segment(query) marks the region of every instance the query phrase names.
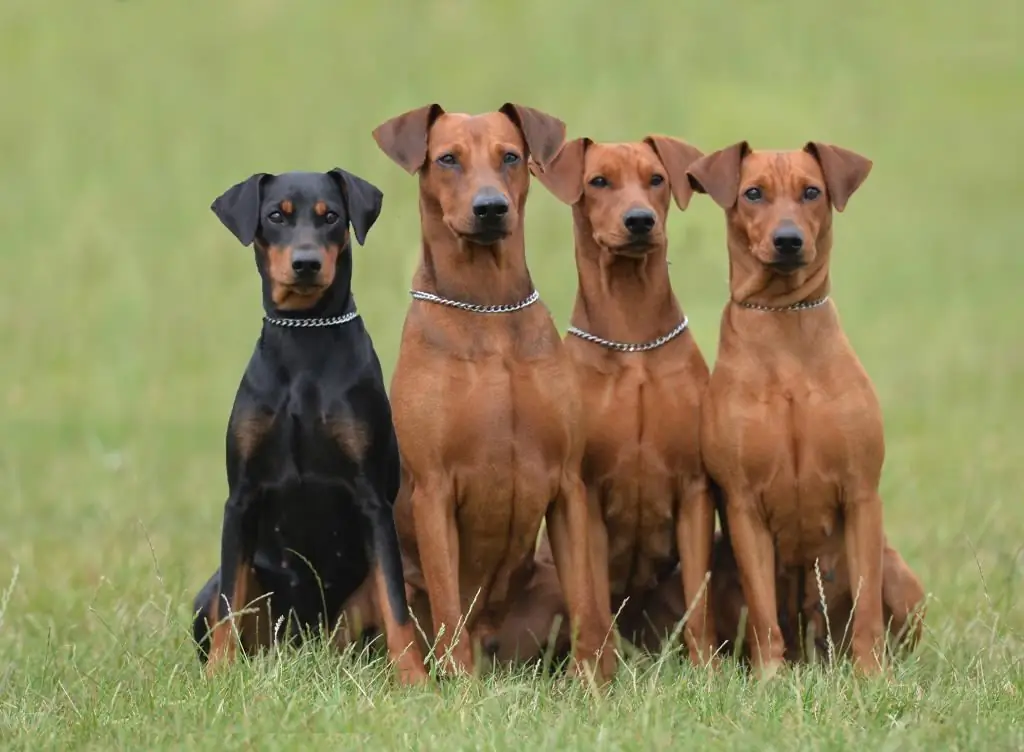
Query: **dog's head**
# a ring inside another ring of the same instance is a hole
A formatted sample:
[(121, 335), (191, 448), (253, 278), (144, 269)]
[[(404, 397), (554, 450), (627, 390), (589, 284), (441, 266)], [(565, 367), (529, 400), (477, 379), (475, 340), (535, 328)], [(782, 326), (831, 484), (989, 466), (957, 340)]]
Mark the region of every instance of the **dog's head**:
[(731, 240), (745, 245), (752, 256), (773, 273), (789, 276), (813, 264), (829, 251), (831, 243), (832, 210), (843, 211), (849, 199), (867, 177), (872, 167), (871, 161), (848, 150), (818, 142), (808, 142), (801, 151), (752, 151), (745, 140), (704, 157), (689, 167), (688, 174), (693, 190), (710, 195), (726, 212)]
[(568, 142), (546, 167), (531, 161), (531, 171), (558, 199), (577, 208), (584, 221), (582, 231), (590, 233), (594, 242), (603, 250), (616, 255), (640, 257), (654, 250), (664, 249), (667, 243), (665, 227), (671, 196), (680, 209), (685, 209), (692, 195), (692, 189), (686, 174), (687, 167), (703, 155), (696, 148), (680, 140), (664, 136), (650, 136), (640, 142), (615, 144), (599, 143), (583, 138)]
[(409, 172), (420, 175), (421, 201), (426, 208), (439, 214), (448, 230), (459, 239), (475, 245), (495, 245), (521, 229), (529, 184), (527, 161), (530, 157), (546, 165), (564, 142), (565, 127), (561, 120), (531, 108), (509, 103), (494, 112), (474, 116), (447, 112), (435, 104), (408, 112), (384, 123), (374, 130), (373, 136), (382, 151)]
[(254, 243), (258, 268), (267, 286), (274, 308), (284, 311), (298, 311), (312, 308), (333, 285), (348, 287), (351, 283), (351, 264), (339, 265), (339, 256), (350, 252), (349, 226), (354, 231), (357, 241), (362, 244), (381, 211), (383, 194), (370, 183), (336, 167), (327, 173), (291, 172), (278, 175), (258, 173), (228, 189), (212, 203), (211, 210), (245, 247)]

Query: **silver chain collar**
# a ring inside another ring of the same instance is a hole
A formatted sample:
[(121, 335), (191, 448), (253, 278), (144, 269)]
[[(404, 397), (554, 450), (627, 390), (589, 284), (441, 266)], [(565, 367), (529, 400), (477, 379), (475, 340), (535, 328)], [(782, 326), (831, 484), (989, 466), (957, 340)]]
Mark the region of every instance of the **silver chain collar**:
[(353, 311), (339, 316), (323, 318), (280, 318), (268, 316), (264, 316), (264, 322), (278, 326), (285, 327), (305, 328), (335, 326), (350, 322), (359, 316), (358, 312)]
[(680, 335), (688, 328), (688, 318), (684, 315), (683, 320), (672, 330), (654, 340), (644, 343), (631, 343), (619, 342), (605, 339), (584, 331), (574, 326), (569, 326), (567, 332), (582, 339), (599, 345), (612, 350), (623, 352), (642, 352), (656, 349), (666, 344)]
[(753, 310), (772, 312), (785, 312), (807, 310), (817, 308), (825, 304), (830, 299), (827, 295), (819, 299), (811, 301), (802, 301), (788, 306), (778, 307), (766, 306), (754, 303), (743, 301), (732, 301), (741, 307)]
[(414, 299), (443, 305), (476, 313), (490, 314), (495, 313), (510, 313), (527, 308), (539, 300), (539, 293), (536, 289), (525, 299), (514, 304), (490, 305), (481, 305), (448, 299), (428, 292), (416, 290), (410, 290), (410, 294)]

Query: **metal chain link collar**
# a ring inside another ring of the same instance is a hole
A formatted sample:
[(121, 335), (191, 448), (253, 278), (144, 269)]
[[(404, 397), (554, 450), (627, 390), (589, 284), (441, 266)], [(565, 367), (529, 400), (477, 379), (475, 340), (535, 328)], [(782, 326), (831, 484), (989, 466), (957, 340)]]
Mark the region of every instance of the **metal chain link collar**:
[(490, 305), (482, 305), (447, 299), (428, 292), (416, 290), (410, 290), (410, 294), (414, 299), (443, 305), (476, 313), (490, 314), (495, 313), (509, 313), (525, 309), (539, 300), (539, 293), (536, 289), (525, 299), (514, 304)]
[(310, 327), (325, 327), (339, 325), (347, 323), (353, 320), (359, 316), (358, 312), (354, 311), (339, 316), (323, 318), (297, 318), (295, 319), (264, 316), (264, 322), (283, 327), (309, 328)]
[(778, 307), (765, 306), (759, 304), (733, 300), (739, 306), (747, 309), (771, 312), (785, 312), (814, 309), (823, 305), (830, 299), (827, 295), (819, 299), (811, 301), (802, 301), (788, 306)]
[(570, 326), (567, 331), (577, 337), (615, 351), (626, 352), (643, 352), (659, 348), (683, 333), (688, 328), (688, 319), (685, 315), (683, 320), (672, 330), (654, 340), (644, 343), (627, 343), (608, 340), (584, 331), (574, 326)]

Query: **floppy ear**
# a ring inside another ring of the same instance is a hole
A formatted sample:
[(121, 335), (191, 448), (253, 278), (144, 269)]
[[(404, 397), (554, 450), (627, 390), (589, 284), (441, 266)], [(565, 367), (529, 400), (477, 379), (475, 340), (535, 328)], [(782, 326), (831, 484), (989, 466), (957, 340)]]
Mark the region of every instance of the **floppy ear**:
[(662, 162), (668, 174), (671, 191), (678, 207), (682, 210), (686, 209), (693, 194), (693, 190), (686, 172), (691, 165), (703, 156), (702, 152), (695, 147), (681, 140), (666, 136), (652, 135), (643, 140), (656, 152)]
[(369, 230), (378, 218), (382, 208), (383, 194), (378, 188), (367, 181), (340, 168), (334, 168), (327, 173), (338, 181), (345, 199), (349, 221), (354, 231), (356, 239), (360, 245), (364, 245), (366, 236)]
[(872, 161), (851, 151), (824, 143), (811, 141), (805, 145), (804, 150), (814, 156), (821, 165), (830, 199), (836, 211), (842, 212), (851, 196), (867, 178), (873, 165)]
[(710, 195), (713, 200), (724, 209), (731, 209), (737, 202), (742, 159), (750, 152), (748, 142), (742, 141), (703, 157), (690, 165), (686, 172), (690, 184), (694, 191)]
[(427, 139), (430, 128), (436, 119), (445, 112), (441, 106), (435, 103), (403, 114), (389, 120), (378, 126), (371, 134), (382, 151), (409, 173), (414, 174), (421, 169), (426, 159), (427, 151)]
[(543, 168), (531, 158), (530, 165), (531, 173), (559, 200), (568, 205), (575, 205), (582, 197), (584, 188), (583, 173), (586, 148), (593, 142), (588, 138), (580, 138), (565, 143), (556, 156)]
[(529, 154), (543, 168), (554, 158), (564, 143), (566, 132), (565, 123), (557, 118), (535, 109), (511, 103), (506, 103), (498, 110), (512, 120), (523, 134)]
[(231, 231), (243, 246), (248, 246), (253, 242), (259, 225), (259, 216), (261, 197), (260, 189), (263, 182), (269, 175), (265, 173), (256, 173), (246, 180), (235, 185), (228, 189), (211, 204), (211, 209), (226, 228)]

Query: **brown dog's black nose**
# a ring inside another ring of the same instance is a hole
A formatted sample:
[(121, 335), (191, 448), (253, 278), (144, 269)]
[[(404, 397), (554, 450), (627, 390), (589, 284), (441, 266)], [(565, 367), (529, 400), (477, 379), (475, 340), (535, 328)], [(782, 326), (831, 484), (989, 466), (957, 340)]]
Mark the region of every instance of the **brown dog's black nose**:
[(653, 229), (656, 223), (656, 216), (652, 211), (643, 209), (630, 209), (623, 215), (623, 222), (628, 231), (634, 235), (645, 235), (650, 233)]
[(509, 209), (508, 200), (499, 192), (492, 188), (483, 188), (475, 195), (472, 204), (472, 210), (478, 221), (488, 223), (503, 221)]
[(314, 247), (293, 248), (291, 263), (292, 268), (295, 274), (300, 277), (310, 277), (319, 273), (321, 269), (322, 265), (319, 249)]
[(774, 248), (779, 255), (793, 255), (799, 253), (802, 249), (804, 240), (802, 231), (797, 226), (786, 226), (776, 230), (772, 237)]

